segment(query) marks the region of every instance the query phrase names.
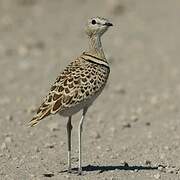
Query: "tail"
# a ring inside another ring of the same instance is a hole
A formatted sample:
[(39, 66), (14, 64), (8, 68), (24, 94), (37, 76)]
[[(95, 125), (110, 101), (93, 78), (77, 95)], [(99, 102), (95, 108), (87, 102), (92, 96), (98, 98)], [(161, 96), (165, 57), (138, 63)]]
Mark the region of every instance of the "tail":
[(37, 124), (38, 124), (40, 120), (41, 120), (47, 116), (51, 114), (51, 108), (47, 106), (44, 108), (42, 105), (38, 110), (36, 115), (32, 118), (33, 119), (29, 121), (28, 125), (29, 127), (33, 127)]
[[(63, 109), (62, 102), (62, 97), (61, 99), (62, 94), (59, 95), (54, 93), (52, 96), (52, 94), (46, 97), (45, 101), (40, 105), (39, 109), (38, 109), (36, 114), (28, 124), (31, 127), (35, 126), (40, 120), (51, 114), (55, 114), (56, 113), (61, 109)], [(68, 95), (65, 100), (68, 99), (68, 100), (70, 99)]]

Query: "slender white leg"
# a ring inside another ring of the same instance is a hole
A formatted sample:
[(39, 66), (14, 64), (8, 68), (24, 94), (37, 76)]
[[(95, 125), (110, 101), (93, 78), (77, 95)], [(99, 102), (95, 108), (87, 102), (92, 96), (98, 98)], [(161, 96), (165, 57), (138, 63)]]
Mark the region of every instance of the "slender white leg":
[(72, 126), (71, 121), (71, 117), (70, 115), (67, 123), (67, 131), (68, 145), (68, 172), (71, 172), (71, 134)]
[(86, 111), (87, 113), (87, 108), (85, 109), (83, 109), (83, 113), (79, 124), (78, 131), (79, 145), (79, 161), (78, 174), (81, 175), (82, 173), (82, 147), (81, 142), (82, 132), (83, 128), (82, 130), (83, 122), (85, 117)]

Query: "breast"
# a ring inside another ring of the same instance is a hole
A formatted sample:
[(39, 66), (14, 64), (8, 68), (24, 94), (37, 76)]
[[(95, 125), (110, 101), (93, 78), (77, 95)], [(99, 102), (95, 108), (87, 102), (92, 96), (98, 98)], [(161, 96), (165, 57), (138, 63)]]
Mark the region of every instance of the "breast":
[[(72, 103), (66, 105), (65, 104), (63, 109), (59, 111), (59, 114), (63, 116), (71, 116), (76, 113), (85, 108), (88, 108), (101, 93), (104, 88), (108, 78), (109, 73), (109, 69), (105, 66), (97, 64), (94, 64), (90, 62), (84, 61), (84, 64), (80, 66), (76, 70), (76, 72), (74, 76), (74, 81), (73, 82), (78, 80), (78, 83), (73, 85), (75, 87), (70, 93), (70, 94), (74, 94), (72, 98)], [(76, 75), (78, 79), (75, 79)], [(76, 90), (76, 93), (72, 93), (75, 92)]]

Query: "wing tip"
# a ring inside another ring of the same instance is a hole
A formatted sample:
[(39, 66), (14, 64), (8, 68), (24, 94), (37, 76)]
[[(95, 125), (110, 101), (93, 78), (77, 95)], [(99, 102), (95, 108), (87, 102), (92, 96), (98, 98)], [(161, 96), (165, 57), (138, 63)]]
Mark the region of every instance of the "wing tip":
[(34, 118), (28, 122), (28, 127), (32, 127), (36, 126), (39, 120), (38, 118)]
[(32, 118), (33, 119), (28, 122), (28, 127), (33, 127), (37, 125), (41, 119), (42, 119), (51, 114), (50, 111), (50, 109), (47, 109), (46, 111), (42, 113), (42, 110), (41, 113), (36, 115), (36, 116)]

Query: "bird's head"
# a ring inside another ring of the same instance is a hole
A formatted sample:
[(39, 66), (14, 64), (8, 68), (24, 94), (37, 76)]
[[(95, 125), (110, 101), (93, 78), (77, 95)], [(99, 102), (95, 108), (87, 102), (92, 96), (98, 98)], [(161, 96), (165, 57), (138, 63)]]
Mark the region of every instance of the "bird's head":
[(90, 37), (95, 36), (102, 36), (107, 30), (110, 26), (113, 26), (113, 24), (109, 22), (110, 21), (106, 19), (101, 17), (95, 17), (90, 19), (89, 19), (86, 25), (85, 32), (86, 30), (86, 34)]

